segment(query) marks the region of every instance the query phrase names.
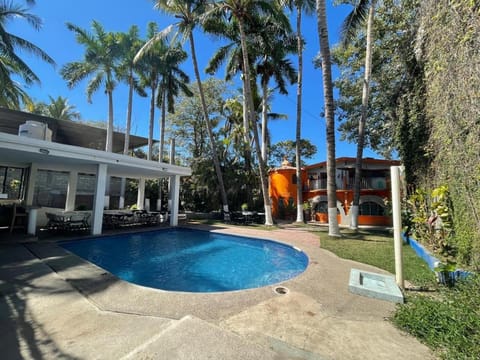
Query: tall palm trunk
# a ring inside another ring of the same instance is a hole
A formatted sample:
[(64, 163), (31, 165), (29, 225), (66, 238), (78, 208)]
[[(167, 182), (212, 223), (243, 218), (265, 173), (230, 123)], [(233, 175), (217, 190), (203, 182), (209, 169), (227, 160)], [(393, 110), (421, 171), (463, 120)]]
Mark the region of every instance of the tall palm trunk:
[(159, 157), (158, 161), (161, 162), (163, 161), (164, 148), (165, 144), (165, 133), (166, 111), (166, 92), (164, 88), (162, 91), (162, 103), (161, 112), (160, 131), (160, 136), (159, 153)]
[(267, 137), (268, 115), (268, 85), (266, 82), (262, 84), (262, 128), (261, 126), (262, 131), (261, 136), (262, 134), (262, 140), (261, 155), (264, 162), (267, 163)]
[(106, 150), (104, 151), (111, 152), (112, 152), (113, 144), (112, 145), (113, 135), (113, 94), (111, 90), (107, 90), (108, 96), (108, 120), (107, 129), (106, 146)]
[[(242, 90), (243, 99), (244, 99), (242, 108), (243, 112), (243, 133), (245, 146), (244, 147), (245, 171), (248, 175), (252, 173), (252, 156), (250, 140), (249, 127), (249, 114), (247, 98), (246, 92), (247, 90), (246, 79), (243, 75), (242, 81), (243, 85)], [(246, 186), (250, 187), (250, 183)], [(247, 189), (248, 192), (251, 189)]]
[(371, 1), (367, 23), (365, 69), (362, 96), (361, 116), (358, 127), (358, 133), (357, 150), (355, 168), (354, 193), (350, 217), (350, 227), (353, 229), (358, 229), (358, 220), (361, 184), (362, 170), (362, 164), (365, 136), (365, 127), (367, 118), (369, 95), (369, 86), (371, 74), (372, 58), (372, 39), (373, 23), (375, 8), (375, 0)]
[(126, 126), (124, 142), (124, 149), (123, 151), (124, 155), (127, 155), (129, 150), (129, 142), (131, 127), (132, 106), (133, 104), (133, 77), (132, 70), (129, 76), (129, 85), (128, 100), (127, 107)]
[(149, 128), (148, 145), (147, 160), (152, 160), (153, 140), (154, 118), (155, 114), (155, 103), (156, 83), (152, 81), (151, 86), (150, 110), (149, 115)]
[(328, 208), (329, 236), (341, 236), (339, 229), (337, 217), (336, 194), (336, 174), (335, 151), (335, 126), (334, 111), (333, 88), (331, 70), (331, 60), (327, 24), (325, 0), (316, 0), (317, 22), (321, 56), (325, 114), (326, 121), (327, 143), (327, 188)]
[(216, 144), (211, 124), (209, 118), (208, 111), (206, 103), (201, 80), (197, 62), (193, 32), (190, 32), (189, 35), (190, 47), (193, 65), (199, 91), (203, 114), (207, 130), (210, 140), (213, 161), (218, 183), (220, 190), (222, 203), (224, 212), (225, 220), (230, 220), (230, 215), (227, 196), (223, 179), (223, 175), (221, 170), (220, 165), (218, 154), (216, 148)]
[[(130, 70), (129, 78), (128, 82), (129, 86), (127, 108), (126, 125), (124, 141), (124, 147), (123, 154), (128, 156), (129, 146), (129, 142), (131, 127), (131, 122), (133, 99), (133, 77), (132, 70)], [(119, 208), (124, 208), (125, 204), (126, 177), (122, 177), (121, 180), (120, 197), (119, 204)]]
[(247, 103), (247, 111), (249, 122), (253, 129), (255, 148), (257, 154), (259, 167), (260, 181), (264, 203), (265, 215), (265, 225), (272, 226), (273, 222), (270, 200), (268, 190), (268, 181), (266, 175), (266, 165), (261, 155), (260, 140), (259, 142), (258, 130), (255, 123), (253, 99), (250, 86), (251, 86), (250, 75), (250, 71), (249, 73), (250, 66), (248, 58), (248, 52), (246, 44), (246, 37), (244, 29), (244, 24), (241, 18), (239, 19), (239, 27), (242, 51), (244, 74), (245, 79), (244, 83), (246, 99), (243, 100)]
[(296, 131), (296, 167), (297, 189), (297, 222), (304, 222), (303, 211), (303, 205), (301, 167), (301, 126), (302, 118), (301, 120), (302, 106), (302, 93), (303, 71), (303, 48), (301, 30), (302, 10), (300, 6), (297, 6), (297, 17), (296, 21), (297, 31), (297, 42), (298, 64), (297, 92)]

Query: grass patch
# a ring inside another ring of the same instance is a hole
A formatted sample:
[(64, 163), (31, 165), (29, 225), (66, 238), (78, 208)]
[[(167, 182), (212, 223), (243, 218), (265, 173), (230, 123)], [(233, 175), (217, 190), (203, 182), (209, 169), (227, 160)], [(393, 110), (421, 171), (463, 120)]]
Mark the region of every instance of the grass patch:
[(442, 359), (454, 360), (461, 359), (480, 359), (480, 277), (476, 276), (458, 284), (453, 288), (441, 288), (436, 297), (430, 297), (417, 295), (409, 297), (408, 302), (398, 308), (393, 318), (394, 324), (415, 336), (438, 353)]
[[(321, 247), (334, 253), (341, 258), (352, 260), (371, 265), (385, 270), (391, 273), (395, 273), (394, 250), (394, 246), (393, 235), (388, 232), (371, 232), (363, 231), (355, 232), (346, 230), (341, 232), (344, 237), (340, 238), (334, 238), (323, 232), (319, 233)], [(408, 244), (403, 245), (403, 256), (404, 278), (419, 287), (430, 287), (435, 285), (435, 276), (426, 263), (418, 257)]]

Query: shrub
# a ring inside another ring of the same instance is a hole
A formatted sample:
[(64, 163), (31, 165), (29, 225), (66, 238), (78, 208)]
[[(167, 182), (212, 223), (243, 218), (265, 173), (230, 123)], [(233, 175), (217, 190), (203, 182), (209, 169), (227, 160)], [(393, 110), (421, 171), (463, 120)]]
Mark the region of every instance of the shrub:
[(407, 207), (409, 216), (408, 223), (415, 239), (428, 246), (435, 252), (441, 256), (446, 260), (452, 260), (456, 254), (456, 249), (453, 238), (452, 216), (453, 212), (448, 186), (442, 185), (432, 190), (430, 194), (421, 189), (417, 189), (407, 200)]

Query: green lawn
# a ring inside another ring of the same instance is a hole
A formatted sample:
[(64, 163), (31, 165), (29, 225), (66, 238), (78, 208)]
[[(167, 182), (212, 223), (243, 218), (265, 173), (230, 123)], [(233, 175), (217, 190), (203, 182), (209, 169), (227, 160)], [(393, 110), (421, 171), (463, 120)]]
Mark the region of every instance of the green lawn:
[[(326, 232), (318, 232), (320, 239), (320, 247), (330, 251), (342, 258), (353, 260), (375, 266), (395, 274), (394, 247), (393, 234), (388, 232), (372, 231), (363, 231), (355, 232), (348, 230), (342, 230), (343, 238), (337, 238), (329, 237)], [(425, 262), (416, 255), (409, 245), (404, 244), (403, 251), (404, 279), (419, 287), (430, 286), (435, 286), (435, 278), (434, 273), (430, 270)]]

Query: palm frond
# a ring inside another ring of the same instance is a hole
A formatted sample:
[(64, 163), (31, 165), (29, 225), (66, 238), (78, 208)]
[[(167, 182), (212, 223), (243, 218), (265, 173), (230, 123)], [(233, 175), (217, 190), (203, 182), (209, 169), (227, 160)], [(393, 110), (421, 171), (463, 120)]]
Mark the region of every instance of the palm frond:
[(367, 18), (368, 14), (369, 7), (372, 5), (371, 0), (358, 0), (358, 1), (353, 10), (347, 16), (341, 26), (341, 42), (342, 46), (346, 47), (348, 43), (351, 43), (357, 34), (362, 25), (364, 24)]

